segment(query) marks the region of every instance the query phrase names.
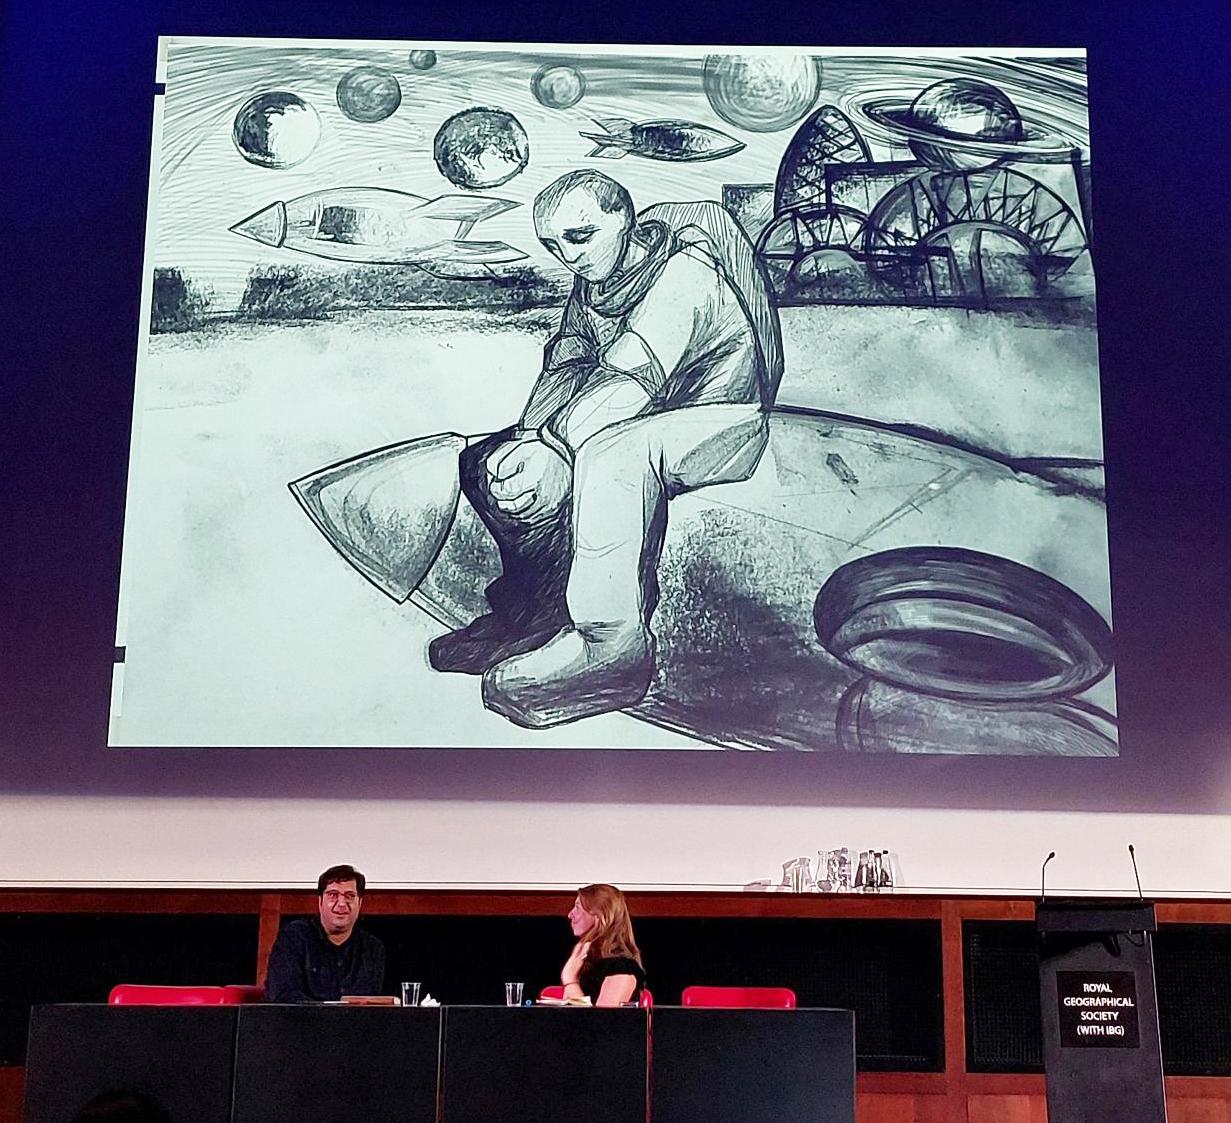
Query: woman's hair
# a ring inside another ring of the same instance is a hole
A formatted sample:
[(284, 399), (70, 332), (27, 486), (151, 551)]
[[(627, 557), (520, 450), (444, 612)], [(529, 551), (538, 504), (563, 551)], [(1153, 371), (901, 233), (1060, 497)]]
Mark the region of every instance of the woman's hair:
[(599, 883), (586, 886), (578, 890), (578, 898), (586, 912), (596, 917), (595, 926), (582, 937), (590, 942), (589, 958), (596, 959), (627, 957), (642, 965), (641, 955), (635, 940), (625, 897), (621, 890), (611, 885)]

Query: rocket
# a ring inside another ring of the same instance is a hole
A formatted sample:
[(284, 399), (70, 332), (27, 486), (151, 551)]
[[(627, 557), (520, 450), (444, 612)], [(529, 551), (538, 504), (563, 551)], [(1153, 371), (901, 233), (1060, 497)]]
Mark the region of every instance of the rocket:
[(678, 162), (708, 161), (734, 154), (746, 147), (743, 143), (714, 128), (693, 122), (678, 120), (656, 120), (637, 124), (622, 118), (596, 118), (595, 122), (603, 133), (580, 132), (582, 137), (596, 142), (596, 146), (586, 156), (618, 160), (628, 153), (650, 159)]
[(469, 240), (469, 233), (477, 223), (521, 205), (507, 199), (444, 195), (431, 200), (407, 192), (375, 187), (341, 187), (312, 192), (286, 201), (276, 201), (230, 227), (231, 231), (265, 245), (350, 263), (415, 265), (429, 270), (435, 265), (485, 266), (522, 260), (528, 255), (505, 242)]
[[(662, 595), (651, 624), (657, 640), (657, 675), (649, 695), (626, 714), (715, 747), (764, 750), (1098, 757), (1117, 753), (1111, 666), (1105, 511), (1099, 497), (1060, 487), (1040, 463), (995, 459), (951, 443), (820, 410), (778, 405), (770, 412), (768, 449), (749, 480), (705, 487), (672, 498), (658, 576)], [(315, 470), (289, 484), (293, 497), (339, 556), (396, 604), (408, 604), (449, 629), (465, 625), (490, 608), (484, 591), (502, 571), (496, 544), (460, 492), (458, 456), (474, 437), (441, 433), (401, 441)]]

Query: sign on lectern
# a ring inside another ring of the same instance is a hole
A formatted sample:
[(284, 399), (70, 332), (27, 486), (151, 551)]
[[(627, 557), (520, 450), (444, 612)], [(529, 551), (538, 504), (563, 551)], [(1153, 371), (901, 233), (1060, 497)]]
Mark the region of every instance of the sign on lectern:
[(1157, 927), (1153, 905), (1145, 901), (1048, 900), (1037, 908), (1036, 922), (1040, 940), (1040, 991), (1049, 1123), (1166, 1123), (1166, 1114), (1151, 938)]

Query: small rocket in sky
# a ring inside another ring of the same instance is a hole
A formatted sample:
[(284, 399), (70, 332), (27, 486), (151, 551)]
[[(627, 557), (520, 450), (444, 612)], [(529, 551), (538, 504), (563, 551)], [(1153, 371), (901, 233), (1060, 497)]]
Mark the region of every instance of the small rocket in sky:
[(622, 118), (596, 118), (595, 122), (603, 133), (580, 132), (582, 137), (596, 142), (596, 146), (586, 156), (613, 159), (618, 159), (629, 153), (649, 159), (679, 162), (709, 161), (734, 154), (746, 147), (743, 143), (714, 128), (693, 122), (678, 120), (655, 120), (637, 124)]
[(269, 246), (352, 263), (415, 265), (432, 272), (434, 266), (483, 266), (508, 263), (526, 258), (528, 254), (502, 241), (480, 241), (467, 239), (475, 224), (521, 205), (508, 199), (445, 195), (431, 200), (406, 192), (374, 187), (342, 187), (317, 191), (286, 201), (276, 201), (230, 227), (232, 232)]

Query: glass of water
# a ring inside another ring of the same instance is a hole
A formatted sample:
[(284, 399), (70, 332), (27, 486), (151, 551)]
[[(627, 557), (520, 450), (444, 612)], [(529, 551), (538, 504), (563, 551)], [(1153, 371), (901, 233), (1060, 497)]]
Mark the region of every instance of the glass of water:
[(520, 982), (505, 982), (505, 989), (506, 1005), (512, 1007), (521, 1005), (523, 1000), (524, 983)]
[(401, 999), (403, 1007), (407, 1006), (418, 1007), (420, 998), (421, 982), (401, 982)]

